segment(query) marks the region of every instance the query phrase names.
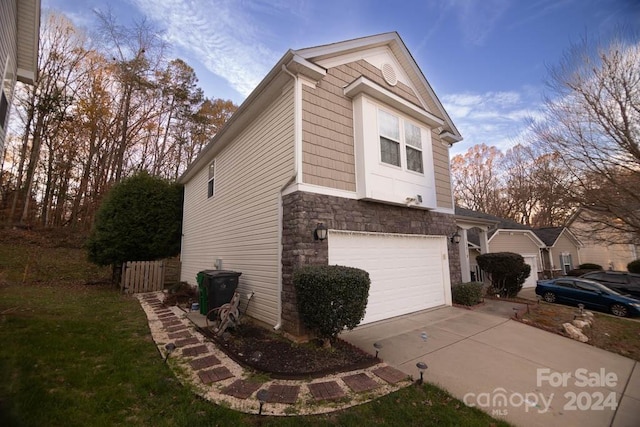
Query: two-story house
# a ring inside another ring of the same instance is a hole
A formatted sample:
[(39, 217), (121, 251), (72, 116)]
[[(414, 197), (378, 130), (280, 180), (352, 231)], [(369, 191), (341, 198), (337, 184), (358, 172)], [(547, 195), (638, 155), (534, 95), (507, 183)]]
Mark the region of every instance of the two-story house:
[(37, 69), (40, 17), (40, 0), (1, 0), (0, 5), (0, 122), (0, 156), (3, 152), (3, 148), (7, 130), (9, 113), (16, 81), (20, 81), (29, 84), (34, 84), (37, 74)]
[[(180, 179), (185, 188), (182, 252), (182, 280), (194, 283), (197, 272), (215, 267), (242, 272), (239, 288), (243, 294), (255, 292), (247, 311), (251, 317), (296, 336), (301, 333), (292, 276), (295, 269), (305, 264), (337, 264), (361, 268), (369, 272), (372, 284), (363, 324), (451, 303), (451, 283), (460, 282), (459, 250), (451, 237), (456, 231), (449, 164), (449, 147), (463, 139), (398, 34), (394, 32), (298, 50), (287, 51)], [(317, 230), (328, 229), (326, 240), (316, 240)]]

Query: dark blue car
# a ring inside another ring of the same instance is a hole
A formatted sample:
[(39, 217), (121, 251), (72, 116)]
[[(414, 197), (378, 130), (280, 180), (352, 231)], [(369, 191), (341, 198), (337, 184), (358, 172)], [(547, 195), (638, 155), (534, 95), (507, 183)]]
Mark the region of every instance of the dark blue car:
[(568, 277), (563, 277), (555, 279), (538, 281), (535, 292), (539, 295), (546, 301), (551, 303), (556, 302), (572, 305), (583, 304), (587, 308), (611, 313), (617, 316), (623, 317), (640, 315), (640, 300), (625, 296), (597, 282), (587, 279)]

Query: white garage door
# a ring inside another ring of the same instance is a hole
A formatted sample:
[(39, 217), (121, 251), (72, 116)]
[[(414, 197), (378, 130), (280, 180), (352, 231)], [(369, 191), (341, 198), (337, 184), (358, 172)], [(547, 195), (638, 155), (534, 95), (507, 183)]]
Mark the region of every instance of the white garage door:
[(330, 230), (328, 240), (330, 265), (342, 265), (360, 268), (368, 272), (371, 280), (371, 285), (366, 313), (362, 324), (389, 318), (425, 309), (451, 303), (446, 237), (441, 236), (402, 235), (398, 234), (351, 232)]
[(526, 279), (524, 285), (523, 283), (523, 288), (528, 288), (535, 287), (537, 283), (538, 277), (538, 272), (537, 265), (538, 267), (537, 259), (537, 255), (523, 254), (524, 262), (531, 266), (531, 271), (530, 276)]

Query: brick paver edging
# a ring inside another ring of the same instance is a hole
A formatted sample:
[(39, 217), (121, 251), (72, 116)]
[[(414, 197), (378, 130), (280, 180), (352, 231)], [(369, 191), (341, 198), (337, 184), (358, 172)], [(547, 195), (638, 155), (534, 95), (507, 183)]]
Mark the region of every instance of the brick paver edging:
[[(223, 404), (235, 410), (250, 413), (258, 413), (260, 405), (256, 394), (261, 390), (267, 390), (267, 396), (261, 412), (266, 415), (308, 415), (332, 412), (370, 401), (412, 384), (409, 378), (401, 372), (383, 363), (364, 369), (336, 374), (311, 380), (273, 380), (261, 383), (253, 373), (232, 360), (212, 342), (199, 333), (180, 308), (162, 306), (163, 292), (156, 292), (136, 295), (147, 316), (152, 336), (162, 358), (167, 356), (166, 344), (173, 343), (177, 347), (169, 353), (168, 365), (183, 384), (192, 386), (198, 395), (216, 404)], [(174, 316), (167, 316), (169, 311)]]

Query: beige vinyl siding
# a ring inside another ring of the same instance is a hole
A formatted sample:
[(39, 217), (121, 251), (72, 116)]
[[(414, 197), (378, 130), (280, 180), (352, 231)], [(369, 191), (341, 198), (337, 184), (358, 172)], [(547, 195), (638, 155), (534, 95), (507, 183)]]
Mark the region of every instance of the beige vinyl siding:
[(556, 269), (561, 268), (559, 256), (563, 253), (567, 253), (571, 254), (573, 268), (577, 268), (580, 263), (581, 263), (578, 252), (578, 249), (573, 241), (567, 237), (563, 232), (557, 240), (552, 248), (553, 264)]
[(432, 132), (432, 146), (434, 166), (434, 170), (436, 194), (436, 203), (439, 208), (446, 208), (453, 209), (453, 204), (452, 187), (451, 183), (449, 150), (441, 140), (439, 136), (436, 132)]
[(593, 263), (601, 265), (605, 269), (611, 269), (619, 271), (626, 271), (628, 263), (639, 257), (633, 245), (627, 244), (595, 245), (596, 244), (585, 244), (580, 250), (580, 263)]
[(293, 85), (289, 84), (280, 96), (240, 134), (216, 156), (215, 193), (212, 198), (207, 198), (208, 163), (185, 186), (184, 218), (181, 280), (194, 284), (196, 275), (200, 270), (213, 269), (216, 258), (222, 259), (222, 269), (242, 272), (240, 279), (240, 291), (246, 293), (251, 291), (256, 292), (248, 308), (248, 315), (273, 325), (279, 320), (280, 191), (282, 187), (294, 174), (294, 124)]
[[(6, 1), (4, 0), (0, 2), (0, 90), (4, 91), (6, 97), (10, 108), (13, 89), (15, 82), (16, 53), (17, 13), (16, 1), (12, 0)], [(5, 139), (9, 115), (7, 115), (4, 128), (0, 126), (0, 153), (2, 153)], [(11, 68), (4, 70), (7, 66)], [(9, 62), (6, 58), (10, 58)]]
[(539, 248), (528, 236), (521, 232), (515, 231), (512, 232), (508, 231), (501, 231), (492, 237), (489, 244), (491, 252), (510, 252), (522, 254), (539, 254)]
[[(327, 74), (318, 84), (316, 88), (303, 86), (302, 96), (303, 102), (302, 132), (303, 144), (303, 179), (305, 183), (355, 192), (356, 186), (353, 129), (353, 102), (343, 94), (343, 88), (361, 76), (364, 76), (399, 96), (416, 105), (422, 107), (419, 99), (410, 87), (400, 82), (395, 86), (391, 86), (386, 83), (380, 70), (364, 60), (360, 60), (328, 69)], [(433, 141), (432, 148), (434, 165), (437, 205), (444, 208), (453, 208), (449, 167), (449, 151), (440, 141), (439, 137), (432, 132)], [(434, 104), (431, 111), (437, 111)]]

